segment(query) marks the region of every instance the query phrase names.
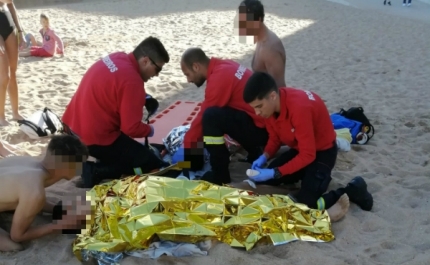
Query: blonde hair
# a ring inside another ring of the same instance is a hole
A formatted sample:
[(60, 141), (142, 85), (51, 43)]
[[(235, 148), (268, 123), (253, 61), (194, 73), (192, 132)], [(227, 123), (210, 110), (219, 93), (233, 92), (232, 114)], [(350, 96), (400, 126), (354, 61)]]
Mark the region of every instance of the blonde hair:
[(49, 19), (46, 15), (42, 13), (40, 16), (40, 19), (42, 19), (42, 18), (46, 20), (48, 23), (49, 25)]

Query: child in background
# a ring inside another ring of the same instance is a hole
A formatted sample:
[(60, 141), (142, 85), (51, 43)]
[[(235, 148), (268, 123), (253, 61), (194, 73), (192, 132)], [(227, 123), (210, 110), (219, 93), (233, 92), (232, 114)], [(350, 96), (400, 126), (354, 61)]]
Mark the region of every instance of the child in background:
[(49, 20), (47, 16), (41, 13), (40, 18), (40, 22), (43, 27), (39, 32), (42, 36), (43, 42), (42, 44), (36, 41), (33, 35), (29, 34), (25, 37), (30, 39), (31, 46), (19, 53), (20, 57), (26, 57), (30, 56), (39, 57), (50, 57), (54, 56), (55, 52), (64, 56), (64, 46), (63, 42), (59, 36), (50, 28)]

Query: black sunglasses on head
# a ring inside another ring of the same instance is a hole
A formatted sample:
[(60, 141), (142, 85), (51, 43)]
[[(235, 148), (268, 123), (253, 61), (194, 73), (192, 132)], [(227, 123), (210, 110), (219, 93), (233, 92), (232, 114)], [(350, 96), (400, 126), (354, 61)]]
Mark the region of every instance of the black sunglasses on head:
[(158, 66), (153, 59), (152, 59), (148, 56), (149, 59), (152, 63), (153, 64), (155, 65), (157, 70), (156, 69), (157, 73), (161, 72), (162, 68), (163, 67)]

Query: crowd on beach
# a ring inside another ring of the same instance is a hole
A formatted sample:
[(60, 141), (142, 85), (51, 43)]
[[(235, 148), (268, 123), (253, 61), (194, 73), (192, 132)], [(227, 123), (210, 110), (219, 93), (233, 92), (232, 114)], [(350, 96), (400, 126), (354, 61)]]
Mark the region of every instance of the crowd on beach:
[[(247, 153), (246, 161), (254, 172), (248, 176), (249, 180), (257, 185), (279, 186), (300, 183), (300, 188), (297, 194), (290, 196), (295, 202), (304, 204), (313, 209), (327, 210), (332, 222), (339, 221), (347, 213), (350, 202), (357, 204), (362, 210), (369, 211), (373, 208), (373, 196), (368, 192), (365, 180), (359, 176), (355, 177), (344, 187), (328, 191), (332, 171), (335, 167), (338, 151), (335, 131), (327, 108), (322, 98), (314, 92), (287, 86), (285, 78), (286, 52), (280, 38), (265, 25), (264, 5), (258, 0), (244, 0), (238, 4), (236, 21), (239, 35), (253, 37), (256, 46), (250, 69), (233, 60), (209, 56), (201, 48), (191, 47), (184, 51), (178, 65), (188, 82), (200, 87), (206, 83), (204, 99), (199, 112), (186, 133), (180, 146), (172, 155), (171, 164), (187, 164), (187, 170), (198, 171), (204, 166), (204, 150), (208, 152), (211, 170), (201, 179), (219, 185), (228, 185), (232, 183), (229, 170), (230, 154), (223, 135), (230, 135)], [(14, 155), (12, 147), (6, 143), (0, 145), (0, 155), (6, 158), (0, 160), (0, 212), (15, 211), (10, 232), (0, 229), (0, 251), (13, 251), (22, 249), (22, 242), (70, 229), (79, 228), (88, 210), (86, 203), (75, 197), (73, 202), (60, 201), (54, 205), (46, 202), (45, 188), (63, 179), (70, 180), (77, 176), (81, 176), (84, 188), (89, 189), (107, 179), (118, 179), (123, 176), (147, 174), (170, 165), (156, 155), (152, 148), (134, 140), (138, 138), (150, 138), (157, 133), (152, 125), (143, 122), (143, 107), (149, 112), (156, 113), (158, 106), (157, 100), (145, 92), (145, 83), (162, 71), (165, 64), (170, 62), (169, 52), (160, 39), (150, 36), (141, 41), (132, 52), (114, 51), (97, 61), (87, 69), (61, 118), (64, 128), (61, 134), (52, 136), (42, 158)], [(4, 108), (7, 91), (12, 105), (12, 121), (26, 120), (18, 112), (18, 90), (16, 76), (18, 56), (30, 56), (49, 57), (59, 54), (64, 57), (64, 43), (50, 26), (49, 17), (43, 13), (40, 17), (42, 42), (38, 42), (32, 34), (26, 34), (19, 21), (16, 8), (11, 0), (0, 0), (3, 4), (0, 13), (0, 126), (8, 126)], [(51, 223), (39, 226), (30, 226), (39, 212), (51, 213), (57, 217)], [(283, 144), (290, 148), (283, 153), (276, 155)]]

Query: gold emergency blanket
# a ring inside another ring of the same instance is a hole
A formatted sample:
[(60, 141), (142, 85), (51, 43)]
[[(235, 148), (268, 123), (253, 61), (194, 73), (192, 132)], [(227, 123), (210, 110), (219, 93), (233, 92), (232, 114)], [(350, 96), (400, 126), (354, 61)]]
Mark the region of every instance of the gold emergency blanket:
[(330, 219), (326, 211), (310, 209), (306, 205), (294, 203), (288, 196), (278, 195), (256, 195), (251, 192), (225, 186), (219, 186), (203, 181), (195, 181), (143, 175), (145, 176), (134, 176), (98, 185), (87, 192), (87, 199), (91, 198), (93, 208), (91, 220), (86, 231), (77, 237), (73, 244), (73, 251), (77, 258), (81, 261), (81, 250), (85, 249), (106, 252), (119, 252), (130, 251), (147, 248), (155, 238), (167, 240), (193, 243), (208, 239), (215, 239), (235, 247), (243, 247), (249, 250), (258, 242), (267, 242), (277, 245), (297, 240), (320, 242), (328, 242), (334, 239), (331, 229)]

